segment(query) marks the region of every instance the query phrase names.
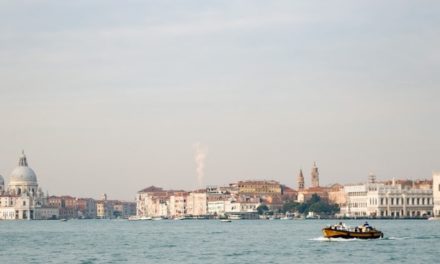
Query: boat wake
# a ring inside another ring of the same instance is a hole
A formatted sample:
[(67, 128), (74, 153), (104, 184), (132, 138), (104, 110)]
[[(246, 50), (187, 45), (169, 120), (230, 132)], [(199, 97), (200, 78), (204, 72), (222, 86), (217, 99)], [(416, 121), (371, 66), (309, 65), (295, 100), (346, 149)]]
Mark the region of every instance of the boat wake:
[(387, 240), (403, 240), (410, 239), (410, 237), (387, 237), (383, 239)]
[(341, 238), (332, 238), (319, 237), (310, 239), (308, 240), (312, 241), (329, 242), (348, 242), (357, 241), (361, 241), (361, 239), (353, 238), (349, 239)]

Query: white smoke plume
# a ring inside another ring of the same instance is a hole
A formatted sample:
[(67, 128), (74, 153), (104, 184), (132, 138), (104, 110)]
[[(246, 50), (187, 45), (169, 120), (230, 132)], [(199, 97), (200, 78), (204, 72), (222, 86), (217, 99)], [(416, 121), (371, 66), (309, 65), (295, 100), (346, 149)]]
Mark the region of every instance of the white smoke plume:
[(202, 188), (203, 186), (204, 177), (205, 161), (207, 154), (208, 150), (207, 147), (198, 142), (199, 143), (194, 144), (193, 146), (195, 151), (194, 158), (196, 165), (196, 170), (198, 185), (199, 188)]

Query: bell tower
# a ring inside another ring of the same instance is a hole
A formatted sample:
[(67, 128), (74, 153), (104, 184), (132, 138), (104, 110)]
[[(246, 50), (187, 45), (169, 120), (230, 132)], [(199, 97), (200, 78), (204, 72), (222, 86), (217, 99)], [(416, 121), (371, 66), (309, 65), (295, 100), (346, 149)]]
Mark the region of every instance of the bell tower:
[(311, 187), (319, 187), (319, 173), (318, 168), (316, 164), (316, 162), (315, 161), (311, 171)]
[(303, 173), (301, 168), (297, 177), (297, 180), (298, 190), (304, 190), (305, 186), (304, 178)]

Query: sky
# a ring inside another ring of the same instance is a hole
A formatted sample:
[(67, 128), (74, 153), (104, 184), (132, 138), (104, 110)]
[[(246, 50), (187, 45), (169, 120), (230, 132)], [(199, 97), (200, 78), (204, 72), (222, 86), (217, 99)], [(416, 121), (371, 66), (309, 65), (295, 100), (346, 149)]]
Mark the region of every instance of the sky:
[(295, 189), (299, 168), (305, 170), (306, 186), (310, 184), (310, 170), (315, 160), (320, 169), (320, 184), (365, 182), (370, 171), (379, 179), (431, 179), (432, 171), (439, 170), (440, 104), (440, 1), (424, 1), (183, 1), (22, 1), (0, 0), (0, 173), (8, 183), (10, 174), (24, 148), (29, 164), (37, 174), (39, 185), (50, 194), (98, 198), (105, 192), (110, 199), (133, 200), (137, 191), (151, 185), (167, 188), (192, 190), (207, 185), (222, 185), (246, 179), (274, 179)]

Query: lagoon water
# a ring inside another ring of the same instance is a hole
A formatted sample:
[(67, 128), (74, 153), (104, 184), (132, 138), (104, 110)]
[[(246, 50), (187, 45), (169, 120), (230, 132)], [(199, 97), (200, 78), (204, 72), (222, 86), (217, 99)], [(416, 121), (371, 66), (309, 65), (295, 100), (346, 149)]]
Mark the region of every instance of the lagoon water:
[[(329, 241), (321, 236), (321, 228), (336, 221), (329, 220), (255, 221), (247, 220), (225, 223), (215, 220), (199, 220), (177, 221), (167, 220), (153, 221), (95, 220), (71, 220), (66, 222), (54, 221), (0, 221), (0, 263), (157, 263), (440, 263), (440, 221), (410, 220), (377, 220), (368, 222), (384, 232), (385, 238), (377, 240), (346, 240), (340, 239)], [(362, 224), (363, 221), (345, 221), (350, 225)]]

